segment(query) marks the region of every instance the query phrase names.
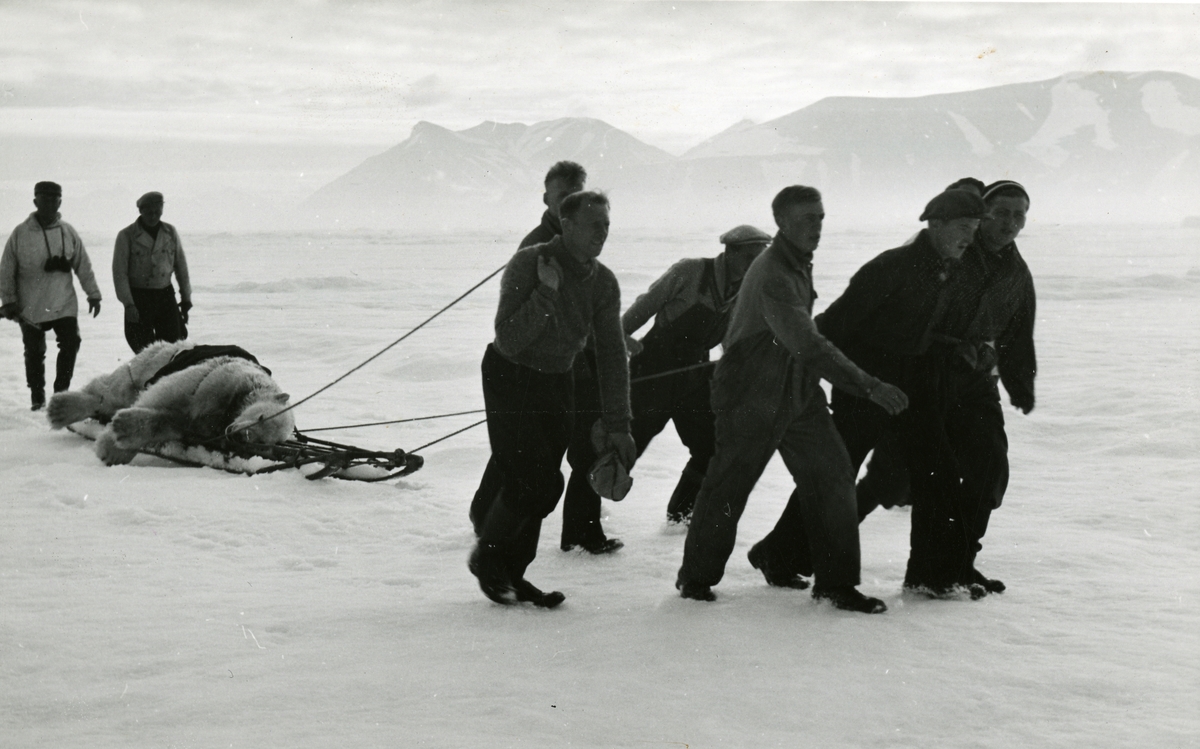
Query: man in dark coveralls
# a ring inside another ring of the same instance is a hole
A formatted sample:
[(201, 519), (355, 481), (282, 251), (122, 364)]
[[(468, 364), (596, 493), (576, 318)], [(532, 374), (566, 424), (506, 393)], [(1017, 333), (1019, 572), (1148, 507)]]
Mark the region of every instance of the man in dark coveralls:
[(864, 372), (818, 332), (811, 317), (814, 294), (811, 275), (812, 254), (819, 243), (824, 213), (819, 191), (798, 184), (782, 190), (771, 204), (779, 232), (746, 273), (723, 343), (724, 352), (713, 375), (712, 402), (715, 414), (716, 449), (695, 504), (676, 585), (683, 597), (705, 601), (715, 600), (711, 587), (719, 582), (736, 539), (736, 527), (751, 491), (777, 449), (797, 484), (779, 523), (792, 526), (791, 516), (804, 516), (816, 577), (813, 596), (844, 609), (868, 613), (885, 612), (885, 603), (858, 592), (860, 569), (858, 523), (851, 463), (830, 417), (820, 377), (868, 399), (894, 415), (908, 405), (904, 392)]
[[(994, 348), (971, 333), (987, 291), (988, 271), (982, 254), (966, 252), (987, 209), (980, 196), (969, 190), (949, 189), (931, 200), (920, 218), (930, 223), (912, 242), (879, 255), (856, 272), (847, 289), (818, 319), (818, 328), (866, 371), (899, 384), (911, 398), (910, 408), (897, 419), (835, 384), (832, 406), (833, 417), (855, 468), (888, 431), (895, 430), (911, 480), (912, 524), (905, 589), (937, 597), (953, 597), (964, 588), (976, 599), (998, 587), (975, 570), (972, 536), (981, 537), (995, 499), (995, 488), (1006, 474), (1006, 444), (997, 388), (990, 372), (995, 363)], [(794, 527), (778, 527), (755, 548), (777, 569), (803, 572), (809, 564), (801, 517)]]
[[(567, 460), (572, 469), (562, 505), (563, 522), (560, 545), (564, 551), (579, 547), (593, 554), (611, 553), (624, 546), (619, 539), (607, 537), (601, 525), (601, 499), (588, 482), (587, 474), (597, 457), (591, 441), (591, 427), (601, 414), (594, 346), (589, 345), (574, 363), (575, 405), (578, 416), (567, 453)], [(549, 169), (544, 180), (545, 190), (543, 199), (546, 209), (539, 224), (521, 241), (519, 248), (545, 243), (562, 234), (558, 208), (566, 196), (584, 189), (587, 175), (583, 167), (571, 161), (559, 161)], [(501, 484), (499, 472), (494, 460), (490, 460), (471, 504), (470, 516), (478, 536), (487, 510), (499, 492)]]
[(772, 237), (754, 226), (739, 225), (719, 237), (726, 250), (714, 258), (680, 260), (638, 297), (621, 318), (626, 335), (632, 335), (652, 317), (656, 320), (630, 361), (633, 418), (632, 433), (637, 444), (639, 457), (670, 420), (691, 454), (667, 506), (667, 522), (680, 523), (690, 518), (692, 507), (714, 449), (713, 416), (710, 399), (711, 367), (697, 367), (709, 360), (709, 351), (723, 339), (737, 293), (749, 264), (765, 249)]
[(609, 228), (608, 199), (601, 193), (577, 192), (564, 199), (559, 210), (563, 233), (548, 242), (517, 250), (503, 274), (493, 342), (488, 348), (482, 364), (484, 398), (488, 413), (489, 440), (502, 488), (477, 526), (480, 537), (467, 565), (486, 596), (499, 603), (527, 602), (550, 609), (565, 600), (561, 592), (544, 593), (525, 579), (525, 570), (535, 557), (542, 520), (555, 509), (564, 484), (560, 466), (572, 436), (575, 415), (572, 367), (590, 337), (594, 338), (602, 414), (597, 447), (600, 452), (612, 451), (627, 470), (636, 460), (636, 446), (629, 432), (628, 369), (625, 339), (620, 322), (619, 286), (613, 273), (596, 259), (602, 250)]

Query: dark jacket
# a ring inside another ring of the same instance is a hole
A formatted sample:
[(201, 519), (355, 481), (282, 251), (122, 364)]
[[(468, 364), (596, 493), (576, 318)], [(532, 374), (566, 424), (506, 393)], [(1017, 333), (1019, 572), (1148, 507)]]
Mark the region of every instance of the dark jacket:
[(1014, 245), (993, 256), (972, 243), (958, 262), (940, 258), (923, 229), (911, 244), (886, 251), (864, 265), (852, 278), (845, 292), (816, 321), (821, 332), (865, 370), (908, 391), (922, 384), (909, 381), (915, 372), (927, 372), (923, 367), (912, 368), (913, 358), (941, 352), (975, 369), (990, 369), (995, 362), (992, 346), (999, 352), (1001, 376), (1015, 406), (1032, 408), (1035, 364), (1032, 337), (1034, 302), (1031, 276)]
[(998, 359), (997, 366), (1000, 378), (1014, 405), (1027, 413), (1033, 409), (1035, 402), (1034, 382), (1037, 370), (1036, 355), (1033, 336), (1036, 313), (1036, 297), (1032, 276), (1014, 242), (994, 253), (978, 250), (986, 267), (986, 286), (977, 313), (971, 323), (968, 335), (973, 339), (994, 342)]
[(543, 214), (540, 224), (529, 233), (520, 243), (519, 248), (523, 248), (537, 244), (542, 244), (548, 242), (555, 237), (562, 234), (562, 230), (560, 222), (547, 210)]

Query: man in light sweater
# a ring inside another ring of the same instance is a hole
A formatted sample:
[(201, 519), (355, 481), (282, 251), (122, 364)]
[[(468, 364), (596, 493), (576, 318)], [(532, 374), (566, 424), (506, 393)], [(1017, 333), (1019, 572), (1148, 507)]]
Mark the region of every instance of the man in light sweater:
[[(779, 521), (779, 527), (794, 528), (793, 514), (804, 518), (815, 574), (814, 597), (842, 609), (877, 614), (887, 610), (883, 601), (860, 594), (860, 553), (853, 469), (830, 415), (820, 378), (865, 398), (894, 414), (907, 407), (906, 394), (861, 370), (818, 332), (811, 316), (813, 302), (812, 257), (820, 239), (825, 211), (817, 189), (796, 184), (781, 191), (771, 205), (779, 231), (770, 245), (751, 265), (740, 288), (713, 379), (712, 402), (716, 419), (716, 449), (696, 500), (676, 584), (683, 597), (703, 601), (715, 600), (711, 587), (719, 583), (736, 540), (737, 525), (754, 485), (778, 449), (797, 487)], [(771, 581), (773, 574), (752, 556), (751, 561)]]
[(597, 260), (607, 238), (609, 223), (609, 200), (602, 193), (577, 192), (564, 199), (559, 210), (562, 234), (545, 243), (522, 248), (513, 256), (503, 274), (493, 342), (488, 348), (481, 367), (492, 457), (501, 474), (502, 489), (479, 526), (479, 539), (467, 563), (487, 598), (502, 604), (525, 602), (551, 609), (565, 600), (560, 592), (545, 593), (524, 578), (526, 569), (535, 557), (542, 520), (554, 510), (565, 485), (560, 466), (571, 438), (575, 411), (572, 369), (576, 358), (584, 349), (590, 334), (594, 336), (601, 406), (599, 453), (614, 451), (627, 470), (634, 464), (636, 448), (629, 431), (630, 417), (627, 356), (620, 318), (619, 288), (614, 274)]
[(768, 245), (772, 236), (753, 226), (741, 225), (719, 236), (725, 250), (714, 258), (689, 258), (678, 261), (643, 294), (639, 296), (621, 318), (626, 334), (631, 335), (653, 317), (654, 325), (638, 344), (642, 349), (631, 358), (631, 404), (634, 416), (632, 432), (640, 455), (671, 420), (691, 456), (667, 505), (668, 523), (681, 523), (690, 518), (692, 507), (715, 447), (710, 390), (712, 367), (701, 366), (709, 361), (709, 351), (722, 341), (743, 278), (750, 264)]
[(100, 313), (101, 297), (83, 242), (73, 227), (62, 220), (58, 211), (62, 198), (61, 185), (45, 181), (35, 184), (34, 204), (37, 210), (14, 229), (5, 246), (0, 263), (0, 316), (19, 322), (22, 334), (27, 384), (31, 392), (31, 408), (36, 411), (44, 407), (46, 398), (44, 362), (46, 350), (45, 331), (54, 330), (58, 347), (54, 393), (69, 389), (81, 340), (77, 318), (78, 304), (71, 273), (75, 273), (87, 295), (89, 310), (94, 317)]
[[(112, 268), (114, 284), (117, 296), (125, 308), (125, 338), (135, 354), (157, 340), (174, 342), (187, 337), (185, 326), (192, 306), (190, 281), (185, 254), (175, 227), (161, 220), (164, 204), (163, 194), (150, 192), (141, 196), (136, 203), (140, 216), (133, 224), (121, 230), (116, 239)], [(175, 290), (170, 282), (173, 273), (179, 284), (179, 302), (176, 303)]]

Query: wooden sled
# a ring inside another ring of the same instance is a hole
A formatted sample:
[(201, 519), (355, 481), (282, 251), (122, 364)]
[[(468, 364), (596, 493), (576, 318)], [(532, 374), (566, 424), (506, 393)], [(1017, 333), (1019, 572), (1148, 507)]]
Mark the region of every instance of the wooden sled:
[[(255, 444), (224, 439), (217, 443), (201, 446), (172, 441), (137, 451), (189, 467), (209, 467), (243, 475), (260, 475), (284, 469), (298, 469), (309, 480), (331, 477), (347, 480), (379, 482), (411, 474), (423, 466), (423, 458), (398, 449), (390, 452), (374, 451), (312, 438), (296, 430), (293, 439), (277, 444)], [(68, 430), (94, 441), (105, 428), (99, 421), (88, 419), (67, 426)]]

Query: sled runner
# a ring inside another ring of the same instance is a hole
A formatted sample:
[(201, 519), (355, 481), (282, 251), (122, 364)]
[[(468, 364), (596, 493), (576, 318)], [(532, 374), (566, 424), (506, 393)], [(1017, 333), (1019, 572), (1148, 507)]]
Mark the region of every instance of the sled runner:
[[(180, 441), (171, 441), (138, 449), (140, 453), (154, 456), (182, 465), (194, 467), (209, 467), (243, 475), (260, 475), (284, 469), (298, 469), (311, 481), (327, 477), (368, 482), (379, 482), (411, 474), (423, 466), (423, 457), (398, 449), (390, 452), (374, 451), (313, 438), (296, 431), (292, 439), (276, 444), (263, 444), (225, 439), (205, 445), (190, 445)], [(104, 429), (104, 425), (92, 418), (66, 426), (71, 431), (95, 442)]]

